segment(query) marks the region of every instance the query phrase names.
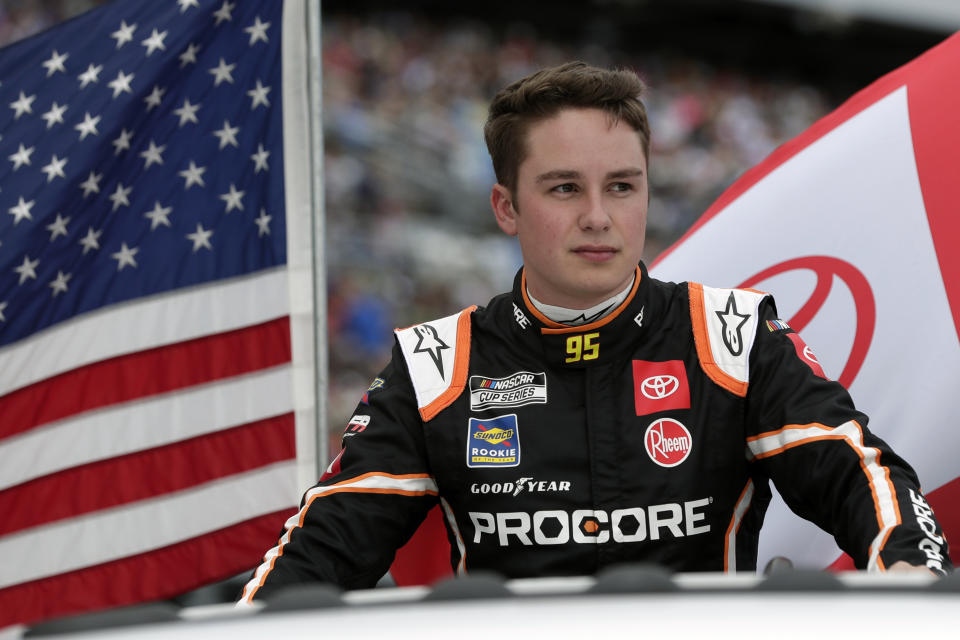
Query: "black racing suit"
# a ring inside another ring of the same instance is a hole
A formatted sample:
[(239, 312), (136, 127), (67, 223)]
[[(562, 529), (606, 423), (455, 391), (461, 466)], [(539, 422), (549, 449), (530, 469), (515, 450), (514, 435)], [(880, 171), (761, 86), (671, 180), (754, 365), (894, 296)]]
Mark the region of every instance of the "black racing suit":
[(398, 331), (392, 361), (374, 382), (344, 432), (343, 449), (319, 483), (305, 495), (300, 513), (290, 519), (278, 546), (268, 552), (244, 592), (245, 600), (279, 585), (318, 580), (353, 589), (374, 586), (428, 511), (439, 502), (445, 514), (454, 571), (492, 570), (508, 577), (592, 574), (609, 565), (628, 562), (657, 563), (675, 571), (756, 570), (758, 536), (773, 480), (789, 507), (833, 535), (859, 568), (882, 570), (899, 560), (945, 572), (952, 568), (942, 531), (922, 497), (914, 471), (867, 428), (867, 421), (840, 384), (827, 380), (799, 335), (778, 319), (773, 299), (761, 293), (655, 281), (640, 264), (633, 291), (617, 309), (597, 322), (577, 327), (559, 326), (541, 315), (528, 301), (521, 269), (512, 292), (492, 298), (488, 306)]

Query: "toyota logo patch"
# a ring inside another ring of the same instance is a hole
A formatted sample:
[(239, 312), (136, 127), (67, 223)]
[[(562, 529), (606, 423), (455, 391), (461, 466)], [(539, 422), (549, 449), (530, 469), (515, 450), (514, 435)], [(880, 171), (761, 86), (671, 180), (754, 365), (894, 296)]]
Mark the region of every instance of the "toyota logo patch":
[(690, 409), (690, 393), (684, 363), (680, 360), (674, 360), (659, 362), (639, 360), (632, 361), (636, 415), (641, 416), (664, 411)]
[(654, 400), (664, 399), (677, 391), (679, 387), (679, 381), (675, 376), (669, 375), (659, 375), (649, 377), (643, 380), (641, 384), (641, 393), (648, 398)]

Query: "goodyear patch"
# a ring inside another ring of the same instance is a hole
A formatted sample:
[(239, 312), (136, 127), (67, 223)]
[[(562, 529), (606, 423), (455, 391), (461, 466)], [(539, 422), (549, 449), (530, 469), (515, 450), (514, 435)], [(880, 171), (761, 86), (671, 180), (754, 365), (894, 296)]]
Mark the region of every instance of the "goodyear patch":
[(498, 467), (515, 467), (519, 465), (520, 455), (520, 448), (517, 417), (515, 413), (490, 419), (470, 418), (468, 424), (467, 447), (467, 466), (473, 468)]

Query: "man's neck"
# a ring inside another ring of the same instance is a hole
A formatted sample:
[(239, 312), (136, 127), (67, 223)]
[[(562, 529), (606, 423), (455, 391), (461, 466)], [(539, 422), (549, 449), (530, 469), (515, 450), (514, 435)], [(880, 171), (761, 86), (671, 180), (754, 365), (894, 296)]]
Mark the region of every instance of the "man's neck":
[(633, 286), (636, 275), (633, 280), (629, 283), (625, 289), (613, 296), (601, 302), (586, 309), (571, 309), (547, 304), (537, 300), (527, 289), (527, 295), (532, 304), (546, 317), (555, 322), (572, 326), (577, 326), (594, 322), (606, 316), (618, 306), (627, 296)]

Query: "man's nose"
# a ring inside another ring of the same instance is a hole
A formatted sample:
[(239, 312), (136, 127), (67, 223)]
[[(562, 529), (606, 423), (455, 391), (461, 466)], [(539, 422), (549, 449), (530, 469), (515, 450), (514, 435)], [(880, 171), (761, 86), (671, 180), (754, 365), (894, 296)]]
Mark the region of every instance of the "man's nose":
[(605, 230), (609, 228), (611, 224), (611, 219), (607, 212), (605, 203), (601, 193), (593, 193), (583, 200), (584, 207), (581, 213), (578, 221), (581, 228), (585, 230)]

